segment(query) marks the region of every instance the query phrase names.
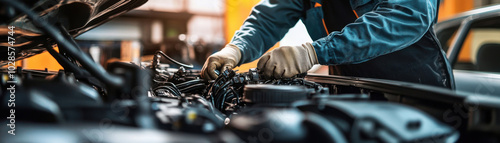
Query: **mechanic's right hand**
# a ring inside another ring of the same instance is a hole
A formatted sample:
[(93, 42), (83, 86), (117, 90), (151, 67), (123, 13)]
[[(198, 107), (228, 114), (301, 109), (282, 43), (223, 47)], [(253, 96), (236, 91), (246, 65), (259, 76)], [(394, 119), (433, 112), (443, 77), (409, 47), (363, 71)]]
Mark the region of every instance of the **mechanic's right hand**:
[(221, 72), (225, 71), (225, 70), (234, 68), (239, 62), (241, 58), (241, 55), (240, 50), (236, 45), (232, 44), (228, 44), (220, 51), (215, 53), (208, 57), (203, 66), (201, 73), (201, 77), (207, 80), (213, 80), (217, 78), (218, 76), (215, 71), (215, 70), (219, 70)]

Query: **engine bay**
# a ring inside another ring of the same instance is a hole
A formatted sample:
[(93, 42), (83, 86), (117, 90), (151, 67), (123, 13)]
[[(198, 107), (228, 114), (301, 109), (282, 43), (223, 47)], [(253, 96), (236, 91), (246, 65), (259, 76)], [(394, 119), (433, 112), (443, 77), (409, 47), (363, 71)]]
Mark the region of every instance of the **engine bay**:
[[(74, 73), (62, 71), (52, 72), (17, 69), (16, 80), (16, 121), (21, 129), (24, 123), (44, 125), (49, 124), (63, 125), (82, 124), (96, 124), (118, 127), (131, 127), (141, 129), (179, 133), (188, 138), (160, 140), (161, 142), (180, 141), (192, 142), (194, 138), (212, 142), (407, 142), (432, 141), (440, 142), (457, 141), (459, 134), (455, 129), (410, 106), (378, 100), (365, 93), (351, 93), (331, 94), (330, 86), (306, 80), (304, 74), (288, 79), (261, 79), (257, 69), (251, 69), (245, 73), (228, 70), (221, 72), (216, 80), (206, 81), (200, 78), (198, 70), (164, 68), (154, 61), (146, 66), (117, 62), (110, 65), (108, 70), (127, 79), (132, 88), (110, 90), (88, 78), (76, 77)], [(124, 140), (108, 137), (105, 133), (97, 142), (115, 142)], [(3, 78), (2, 89), (8, 88), (7, 81)], [(30, 134), (20, 130), (18, 134), (25, 135)], [(3, 141), (20, 141), (9, 138)], [(92, 138), (84, 141), (96, 142)], [(2, 96), (4, 102), (9, 96)], [(157, 141), (145, 139), (144, 142)], [(5, 70), (2, 77), (7, 76)], [(121, 129), (113, 132), (122, 132)]]
[[(498, 142), (500, 133), (500, 105), (500, 99), (496, 97), (457, 92), (447, 89), (404, 82), (376, 79), (329, 75), (318, 75), (305, 73), (284, 79), (265, 79), (257, 68), (244, 71), (231, 70), (217, 71), (219, 77), (214, 80), (205, 80), (201, 78), (199, 70), (193, 69), (193, 65), (178, 62), (160, 50), (155, 53), (152, 61), (139, 63), (111, 62), (104, 67), (82, 51), (74, 37), (101, 24), (115, 16), (137, 7), (146, 2), (145, 0), (122, 0), (120, 4), (110, 5), (114, 2), (93, 0), (89, 1), (70, 0), (70, 3), (53, 3), (49, 0), (25, 4), (15, 1), (0, 0), (4, 4), (15, 10), (12, 14), (4, 18), (0, 31), (13, 31), (1, 36), (24, 40), (26, 44), (0, 43), (0, 66), (1, 81), (0, 86), (1, 116), (6, 118), (0, 128), (7, 133), (0, 134), (0, 142), (230, 142), (339, 142)], [(57, 71), (24, 69), (15, 65), (17, 60), (28, 58), (44, 51), (48, 52), (64, 69)], [(65, 17), (63, 12), (58, 13), (57, 9), (70, 10), (74, 8), (82, 8), (91, 11), (95, 6), (97, 11), (91, 12), (86, 22), (72, 17)], [(28, 25), (22, 30), (14, 30), (20, 23)], [(50, 4), (46, 10), (41, 4)], [(49, 20), (54, 17), (62, 19), (56, 20)], [(160, 63), (161, 59), (170, 63)]]

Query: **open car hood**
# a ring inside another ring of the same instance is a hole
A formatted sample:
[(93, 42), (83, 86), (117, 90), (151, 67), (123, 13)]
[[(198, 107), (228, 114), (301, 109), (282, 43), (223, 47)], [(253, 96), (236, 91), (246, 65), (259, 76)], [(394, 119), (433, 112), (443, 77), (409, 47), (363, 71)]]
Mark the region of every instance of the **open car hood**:
[[(54, 25), (61, 25), (68, 30), (71, 36), (75, 37), (112, 19), (144, 4), (148, 0), (40, 0), (38, 1), (23, 2), (35, 12), (39, 14), (40, 18)], [(10, 36), (7, 32), (11, 31), (10, 26), (14, 26), (14, 32), (15, 44), (11, 45), (6, 41), (0, 41), (0, 66), (8, 64), (8, 47), (12, 47), (15, 48), (15, 53), (16, 61), (27, 58), (45, 51), (46, 49), (41, 47), (41, 45), (50, 44), (50, 39), (33, 23), (24, 14), (20, 13), (9, 19), (2, 19), (2, 25), (0, 25), (0, 38), (6, 39)], [(9, 5), (3, 5), (1, 9), (9, 9)]]

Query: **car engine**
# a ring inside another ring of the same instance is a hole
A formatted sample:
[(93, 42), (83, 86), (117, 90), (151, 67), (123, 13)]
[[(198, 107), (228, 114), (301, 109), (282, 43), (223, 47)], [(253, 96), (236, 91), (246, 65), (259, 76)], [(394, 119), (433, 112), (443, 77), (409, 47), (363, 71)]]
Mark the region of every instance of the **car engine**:
[[(62, 70), (56, 73), (43, 71), (16, 69), (16, 121), (21, 128), (28, 128), (21, 124), (25, 122), (33, 128), (37, 128), (37, 125), (58, 124), (104, 123), (115, 126), (166, 131), (184, 134), (187, 138), (172, 140), (160, 140), (168, 142), (177, 140), (191, 142), (190, 134), (197, 139), (204, 139), (211, 142), (328, 142), (409, 142), (430, 141), (445, 142), (456, 140), (458, 135), (454, 129), (433, 119), (428, 115), (414, 108), (405, 105), (380, 101), (371, 101), (367, 94), (330, 94), (328, 86), (306, 80), (302, 74), (290, 79), (261, 79), (257, 69), (251, 69), (247, 72), (239, 72), (228, 70), (221, 72), (216, 80), (206, 81), (200, 78), (198, 70), (190, 70), (183, 67), (178, 69), (164, 68), (156, 60), (143, 66), (120, 62), (112, 63), (107, 70), (126, 79), (131, 88), (123, 88), (111, 90), (82, 77), (76, 77), (74, 73)], [(8, 101), (9, 83), (3, 78), (2, 89), (4, 103)], [(112, 138), (104, 137), (97, 141), (111, 142), (122, 141)], [(3, 138), (2, 141), (21, 141), (11, 138)], [(24, 131), (19, 131), (20, 136), (30, 134)], [(3, 71), (1, 76), (5, 78), (9, 72)]]
[[(498, 100), (478, 95), (474, 97), (439, 88), (402, 82), (329, 75), (316, 75), (304, 73), (285, 79), (267, 79), (262, 77), (259, 70), (237, 71), (230, 69), (218, 72), (218, 79), (208, 81), (201, 78), (198, 70), (192, 69), (193, 65), (178, 62), (161, 51), (157, 51), (152, 61), (139, 63), (111, 62), (105, 68), (91, 60), (90, 55), (84, 53), (73, 38), (117, 15), (144, 4), (145, 0), (134, 0), (122, 1), (121, 7), (109, 8), (101, 8), (91, 14), (85, 24), (71, 17), (64, 17), (65, 13), (53, 11), (63, 8), (67, 10), (101, 4), (108, 1), (87, 1), (71, 0), (71, 4), (53, 3), (49, 0), (41, 2), (52, 8), (44, 9), (37, 3), (1, 0), (3, 9), (13, 9), (9, 15), (2, 15), (0, 31), (7, 33), (0, 36), (14, 38), (25, 44), (0, 43), (0, 73), (1, 77), (0, 90), (1, 129), (0, 142), (217, 142), (338, 142), (449, 142), (466, 141), (493, 142), (498, 141), (499, 130), (497, 113), (500, 107), (492, 101)], [(23, 69), (14, 65), (16, 61), (45, 51), (46, 51), (65, 69), (56, 71)], [(23, 30), (13, 30), (19, 23), (24, 23)], [(160, 63), (161, 59), (167, 59), (170, 63)], [(45, 12), (40, 15), (32, 10)], [(172, 68), (168, 65), (175, 65), (180, 68)], [(59, 20), (50, 20), (55, 17)]]

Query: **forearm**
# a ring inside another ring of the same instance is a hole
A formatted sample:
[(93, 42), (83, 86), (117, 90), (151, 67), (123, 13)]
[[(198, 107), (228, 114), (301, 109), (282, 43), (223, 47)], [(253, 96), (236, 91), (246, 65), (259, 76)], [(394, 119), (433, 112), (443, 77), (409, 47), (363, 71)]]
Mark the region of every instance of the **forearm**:
[(291, 27), (293, 27), (302, 15), (302, 1), (298, 0), (264, 0), (253, 8), (251, 13), (244, 23), (236, 33), (230, 43), (236, 45), (240, 50), (243, 53), (239, 64), (250, 62), (258, 58), (266, 51), (280, 40), (281, 40)]

